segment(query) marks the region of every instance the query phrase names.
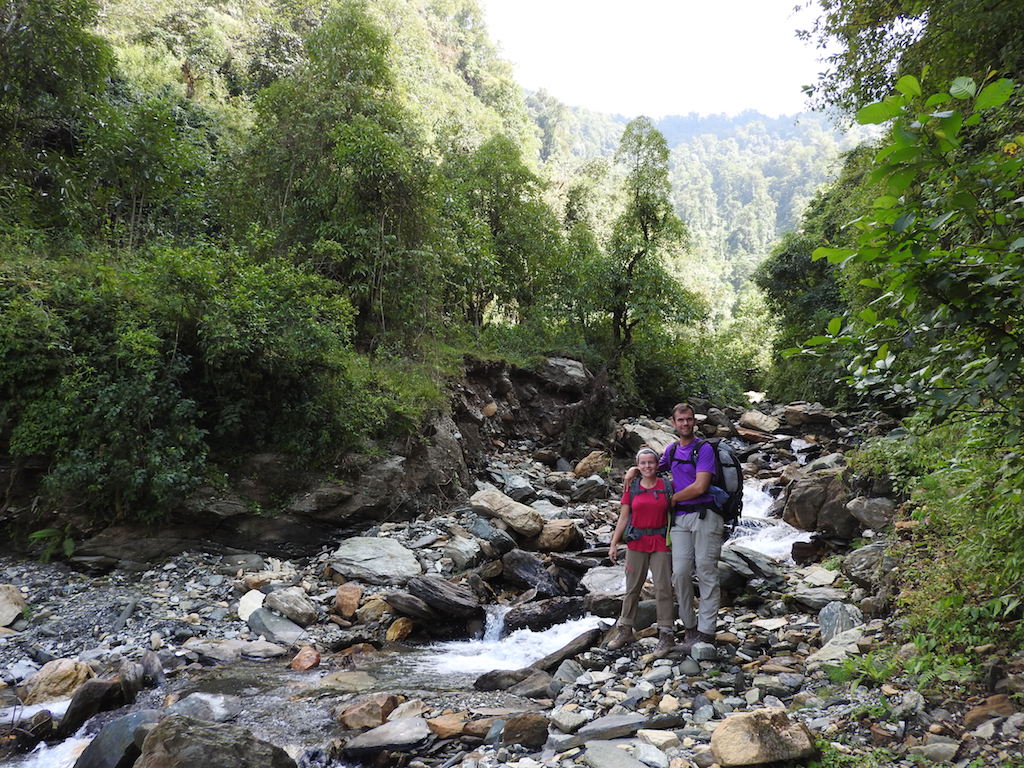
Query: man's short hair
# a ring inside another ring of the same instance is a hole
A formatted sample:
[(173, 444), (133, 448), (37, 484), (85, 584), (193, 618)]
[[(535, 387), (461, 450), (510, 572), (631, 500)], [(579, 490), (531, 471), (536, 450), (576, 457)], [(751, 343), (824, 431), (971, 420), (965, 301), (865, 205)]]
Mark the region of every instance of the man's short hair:
[(674, 406), (672, 413), (672, 417), (675, 418), (679, 413), (688, 412), (695, 415), (695, 412), (692, 406), (689, 403), (683, 402)]

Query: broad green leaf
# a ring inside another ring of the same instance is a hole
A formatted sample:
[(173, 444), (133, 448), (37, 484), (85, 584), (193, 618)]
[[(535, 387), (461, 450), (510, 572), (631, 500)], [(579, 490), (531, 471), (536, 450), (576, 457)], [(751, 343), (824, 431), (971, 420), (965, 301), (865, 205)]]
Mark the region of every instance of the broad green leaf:
[(901, 193), (907, 188), (917, 175), (917, 168), (907, 168), (892, 174), (889, 178), (887, 184), (889, 191), (895, 194)]
[(968, 117), (964, 122), (964, 126), (973, 126), (978, 125), (981, 121), (981, 117), (979, 113), (975, 112)]
[(28, 539), (33, 540), (58, 536), (64, 534), (61, 530), (53, 528), (47, 528), (34, 531), (28, 535)]
[(68, 537), (63, 540), (63, 551), (66, 557), (70, 558), (73, 554), (75, 550), (75, 542), (72, 538)]
[(881, 162), (898, 149), (900, 148), (900, 144), (890, 144), (883, 148), (877, 152), (874, 159), (876, 163)]
[(953, 114), (945, 118), (940, 121), (941, 127), (947, 138), (951, 139), (957, 136), (961, 128), (963, 121), (963, 117), (959, 112), (954, 112)]
[(828, 324), (828, 333), (832, 336), (838, 335), (842, 327), (842, 318), (836, 317), (830, 320)]
[(825, 258), (831, 263), (840, 263), (851, 256), (856, 252), (852, 249), (842, 249), (823, 247), (818, 247), (812, 253), (812, 261), (816, 261)]
[(974, 107), (976, 111), (999, 106), (1006, 102), (1012, 94), (1014, 87), (1013, 81), (1007, 78), (1002, 78), (987, 85), (978, 95)]
[(905, 75), (898, 80), (895, 85), (896, 89), (909, 98), (915, 98), (921, 96), (922, 92), (920, 84), (917, 78), (911, 75)]
[(859, 314), (860, 318), (868, 323), (873, 324), (877, 321), (877, 313), (873, 309), (865, 307)]
[(894, 152), (889, 158), (889, 162), (893, 164), (905, 163), (918, 157), (923, 150), (917, 146), (909, 146), (901, 148)]
[(897, 205), (899, 201), (897, 197), (889, 195), (877, 197), (873, 202), (873, 207), (881, 209), (885, 209), (892, 208)]
[(916, 221), (916, 213), (912, 211), (901, 216), (894, 222), (893, 227), (894, 231), (899, 234), (903, 232)]
[(1010, 244), (1009, 248), (1009, 252), (1014, 252), (1023, 248), (1024, 248), (1024, 237), (1018, 237)]
[(969, 77), (958, 77), (952, 81), (949, 91), (950, 95), (958, 99), (969, 99), (975, 96), (977, 87), (975, 81)]
[(814, 336), (804, 342), (805, 346), (820, 346), (828, 343), (832, 340), (826, 336)]
[(879, 289), (881, 289), (881, 285), (879, 281), (873, 278), (860, 279), (859, 284), (868, 287)]
[(930, 221), (928, 225), (931, 229), (937, 229), (941, 227), (946, 223), (958, 212), (955, 211), (949, 211), (937, 217)]
[(926, 101), (924, 106), (928, 108), (948, 102), (951, 98), (949, 94), (945, 93), (937, 93), (930, 96)]
[(884, 101), (870, 104), (857, 111), (856, 118), (857, 122), (861, 124), (879, 124), (884, 123), (894, 118), (900, 114), (900, 107), (888, 102)]

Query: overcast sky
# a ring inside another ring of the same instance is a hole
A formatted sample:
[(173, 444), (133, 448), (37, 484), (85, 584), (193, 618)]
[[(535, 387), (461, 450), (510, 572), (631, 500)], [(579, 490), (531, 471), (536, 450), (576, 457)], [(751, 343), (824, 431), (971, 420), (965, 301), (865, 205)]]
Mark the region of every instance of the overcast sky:
[(644, 114), (654, 117), (692, 112), (735, 114), (751, 108), (773, 116), (806, 110), (800, 86), (812, 83), (820, 69), (819, 50), (796, 39), (794, 30), (810, 27), (816, 10), (793, 12), (798, 0), (539, 0), (482, 0), (491, 37), (497, 41), (504, 57), (513, 64), (518, 82), (530, 91), (543, 88), (566, 104), (633, 117)]

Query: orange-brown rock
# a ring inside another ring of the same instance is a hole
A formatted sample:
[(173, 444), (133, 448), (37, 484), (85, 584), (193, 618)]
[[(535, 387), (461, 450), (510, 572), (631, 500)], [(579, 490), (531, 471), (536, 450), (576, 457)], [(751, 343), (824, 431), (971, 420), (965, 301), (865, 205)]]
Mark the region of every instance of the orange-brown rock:
[(379, 726), (386, 722), (388, 715), (397, 708), (400, 703), (399, 698), (393, 694), (380, 693), (370, 696), (347, 706), (338, 713), (337, 718), (340, 723), (349, 729), (366, 729)]
[(364, 623), (370, 623), (378, 620), (386, 613), (390, 612), (391, 609), (387, 602), (379, 598), (372, 598), (356, 611), (356, 616), (359, 622)]
[(462, 735), (468, 716), (464, 711), (459, 713), (446, 714), (438, 717), (427, 720), (428, 728), (441, 739), (453, 738)]
[(489, 418), (494, 416), (498, 411), (498, 406), (496, 402), (490, 401), (481, 408), (481, 412), (484, 417)]
[(307, 671), (316, 667), (320, 664), (321, 658), (319, 653), (311, 646), (304, 646), (296, 655), (292, 660), (290, 664), (290, 669), (301, 671)]
[(578, 462), (572, 473), (578, 477), (588, 477), (595, 474), (601, 474), (610, 464), (610, 458), (609, 454), (603, 451), (594, 450), (579, 462)]
[(336, 591), (334, 603), (334, 613), (344, 618), (349, 619), (355, 615), (362, 597), (362, 588), (357, 584), (351, 583), (347, 583), (339, 586)]
[(986, 720), (994, 716), (1011, 716), (1015, 711), (1009, 697), (1005, 694), (998, 694), (987, 698), (984, 703), (973, 708), (964, 715), (964, 725), (968, 730), (972, 730)]
[(363, 654), (375, 653), (377, 650), (372, 644), (366, 643), (360, 643), (347, 647), (338, 654), (341, 657), (356, 657)]
[(405, 617), (400, 617), (393, 622), (389, 627), (386, 633), (386, 640), (390, 642), (397, 642), (403, 640), (412, 633), (414, 626), (412, 619)]
[(28, 679), (25, 685), (27, 692), (23, 702), (27, 705), (37, 704), (69, 696), (83, 683), (94, 676), (92, 669), (83, 662), (63, 658), (48, 662)]
[(541, 551), (551, 551), (560, 552), (569, 549), (582, 538), (581, 533), (575, 520), (566, 519), (557, 519), (545, 522), (536, 542), (536, 548)]
[(499, 718), (495, 717), (485, 717), (472, 720), (465, 723), (462, 732), (465, 735), (480, 738), (486, 736), (492, 725)]

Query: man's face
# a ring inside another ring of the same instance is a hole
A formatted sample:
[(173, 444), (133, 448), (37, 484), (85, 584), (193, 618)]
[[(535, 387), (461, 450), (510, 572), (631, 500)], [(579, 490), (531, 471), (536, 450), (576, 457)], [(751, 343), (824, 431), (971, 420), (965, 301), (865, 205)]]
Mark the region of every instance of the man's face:
[(681, 411), (674, 415), (672, 421), (678, 436), (683, 439), (689, 439), (693, 438), (696, 421), (693, 411)]

